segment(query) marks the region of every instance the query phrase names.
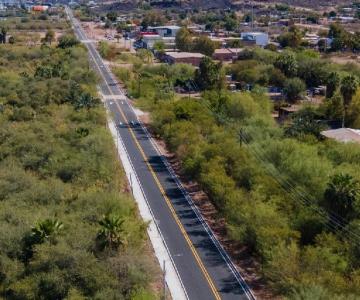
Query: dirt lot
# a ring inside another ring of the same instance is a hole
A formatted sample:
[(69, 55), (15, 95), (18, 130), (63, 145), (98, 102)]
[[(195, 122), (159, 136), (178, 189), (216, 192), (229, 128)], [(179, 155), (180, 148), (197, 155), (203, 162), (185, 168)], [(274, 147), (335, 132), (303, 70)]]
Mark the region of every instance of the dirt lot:
[(329, 59), (333, 62), (339, 64), (344, 64), (353, 63), (359, 66), (360, 66), (360, 56), (356, 55), (338, 55), (336, 56), (331, 56)]
[(123, 37), (118, 40), (114, 38), (117, 34), (116, 30), (114, 29), (105, 29), (101, 27), (100, 23), (90, 22), (82, 22), (82, 25), (85, 31), (87, 36), (91, 39), (97, 41), (106, 41), (110, 43), (112, 43), (118, 47), (124, 49), (129, 49), (131, 52), (135, 50), (132, 47), (132, 42), (129, 40), (125, 40)]

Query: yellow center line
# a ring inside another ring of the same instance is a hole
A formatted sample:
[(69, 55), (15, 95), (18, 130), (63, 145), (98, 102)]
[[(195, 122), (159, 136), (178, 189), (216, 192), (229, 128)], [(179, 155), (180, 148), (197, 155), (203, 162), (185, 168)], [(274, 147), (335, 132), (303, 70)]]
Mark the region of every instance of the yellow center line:
[[(166, 194), (153, 168), (150, 164), (145, 154), (134, 133), (132, 128), (128, 127), (128, 129), (134, 141), (144, 160), (162, 195), (163, 196), (172, 215), (180, 229), (180, 230), (192, 252), (194, 257), (198, 264), (209, 285), (216, 300), (221, 300), (220, 295), (216, 288), (214, 283), (204, 265), (198, 253), (178, 217), (174, 208), (170, 200)], [(93, 57), (94, 62), (98, 68), (103, 79), (111, 94), (114, 95), (100, 67), (91, 51), (89, 50), (90, 55)], [(129, 122), (118, 102), (114, 101), (120, 113), (127, 124), (129, 124)]]

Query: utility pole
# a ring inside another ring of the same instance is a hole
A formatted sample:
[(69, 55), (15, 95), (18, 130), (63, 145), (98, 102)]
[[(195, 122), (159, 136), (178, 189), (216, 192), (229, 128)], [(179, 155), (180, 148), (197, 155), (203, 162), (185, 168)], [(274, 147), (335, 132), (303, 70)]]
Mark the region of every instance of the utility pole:
[(132, 196), (134, 196), (133, 189), (132, 174), (133, 173), (128, 174), (130, 175), (130, 185)]
[(165, 280), (166, 274), (166, 262), (164, 259), (163, 264), (163, 300), (166, 300), (166, 278)]
[(253, 30), (254, 28), (254, 5), (253, 1), (251, 2), (252, 8), (252, 16), (251, 18), (252, 26), (251, 26)]

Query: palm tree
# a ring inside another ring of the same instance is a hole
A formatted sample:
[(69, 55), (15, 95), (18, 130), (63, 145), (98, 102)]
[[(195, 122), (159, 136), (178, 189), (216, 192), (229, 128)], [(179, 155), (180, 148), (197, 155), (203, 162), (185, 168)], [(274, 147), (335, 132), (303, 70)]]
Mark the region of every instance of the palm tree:
[(342, 127), (346, 126), (345, 125), (345, 118), (348, 106), (350, 105), (353, 95), (355, 94), (358, 87), (358, 82), (355, 76), (353, 75), (349, 75), (345, 77), (344, 77), (341, 82), (340, 91), (343, 97), (344, 112), (343, 117), (343, 122)]
[(7, 29), (6, 27), (2, 27), (1, 30), (1, 43), (5, 44), (6, 42)]
[(53, 30), (49, 29), (46, 33), (45, 38), (44, 36), (44, 41), (49, 44), (51, 45), (52, 41), (53, 42), (55, 38), (55, 32)]
[(100, 245), (102, 249), (107, 248), (114, 250), (121, 246), (125, 246), (127, 242), (126, 243), (126, 238), (123, 227), (124, 220), (122, 220), (120, 216), (114, 215), (105, 215), (103, 219), (98, 222), (101, 227), (98, 233), (98, 238)]
[(340, 216), (347, 221), (350, 221), (354, 216), (354, 206), (360, 194), (360, 186), (358, 181), (354, 179), (351, 175), (347, 174), (335, 174), (331, 179), (326, 190), (325, 189), (324, 200), (325, 208), (330, 212)]
[(32, 227), (31, 232), (31, 236), (33, 239), (34, 244), (37, 243), (39, 244), (44, 242), (50, 238), (57, 235), (62, 230), (64, 226), (63, 223), (56, 219), (47, 219), (37, 223), (36, 226)]
[(82, 108), (86, 108), (88, 110), (91, 108), (95, 107), (99, 102), (99, 99), (93, 97), (91, 94), (87, 93), (82, 93), (75, 102), (74, 104), (75, 108), (75, 110), (78, 110)]

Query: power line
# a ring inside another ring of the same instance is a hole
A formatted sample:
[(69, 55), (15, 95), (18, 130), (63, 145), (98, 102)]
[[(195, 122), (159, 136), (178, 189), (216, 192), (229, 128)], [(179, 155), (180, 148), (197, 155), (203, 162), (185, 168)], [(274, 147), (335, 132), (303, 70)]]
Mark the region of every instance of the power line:
[[(248, 146), (247, 148), (256, 159), (263, 164), (265, 170), (271, 177), (293, 200), (297, 202), (301, 201), (301, 205), (305, 206), (310, 209), (316, 213), (321, 217), (321, 221), (327, 229), (333, 232), (338, 233), (340, 229), (348, 234), (350, 240), (356, 243), (360, 243), (360, 236), (356, 233), (346, 227), (346, 221), (341, 217), (332, 212), (327, 212), (316, 205), (314, 203), (304, 192), (299, 191), (298, 187), (293, 184), (288, 180), (283, 178), (280, 173), (273, 164), (268, 161), (265, 161), (264, 156), (266, 156), (264, 151), (260, 151), (253, 148), (255, 147), (249, 143), (249, 135), (242, 130), (239, 135), (241, 141)], [(293, 194), (297, 194), (297, 197)]]

